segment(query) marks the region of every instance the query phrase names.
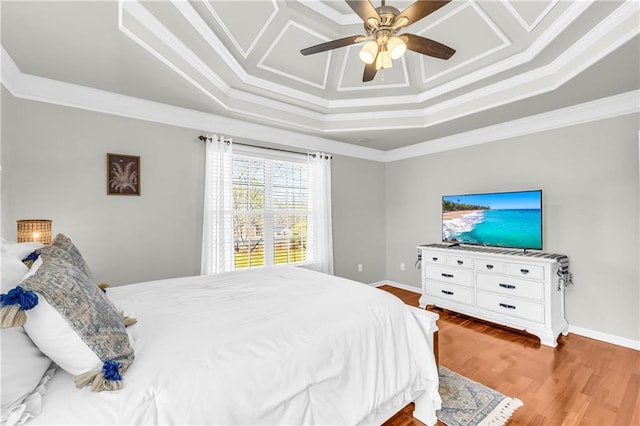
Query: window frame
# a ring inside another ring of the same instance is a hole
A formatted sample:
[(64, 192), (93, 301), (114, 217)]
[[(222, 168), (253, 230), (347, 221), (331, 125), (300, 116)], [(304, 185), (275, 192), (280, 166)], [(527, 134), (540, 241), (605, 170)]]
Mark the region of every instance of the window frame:
[[(310, 256), (314, 252), (308, 245), (313, 244), (311, 226), (312, 220), (312, 210), (313, 202), (309, 200), (313, 192), (310, 167), (307, 154), (287, 152), (244, 145), (234, 145), (232, 153), (232, 168), (236, 156), (265, 162), (264, 203), (264, 209), (262, 210), (263, 222), (262, 236), (264, 249), (263, 264), (252, 266), (249, 253), (247, 265), (240, 268), (236, 268), (236, 253), (234, 249), (233, 265), (234, 269), (249, 269), (270, 266), (310, 266), (316, 263)], [(273, 208), (274, 185), (273, 180), (273, 161), (296, 163), (304, 165), (308, 176), (306, 214), (306, 234), (304, 240), (307, 246), (306, 251), (306, 257), (304, 261), (281, 263), (276, 263), (275, 254), (275, 217), (277, 213)], [(242, 214), (251, 215), (250, 211), (245, 212), (236, 210), (235, 204), (233, 204), (233, 215)]]

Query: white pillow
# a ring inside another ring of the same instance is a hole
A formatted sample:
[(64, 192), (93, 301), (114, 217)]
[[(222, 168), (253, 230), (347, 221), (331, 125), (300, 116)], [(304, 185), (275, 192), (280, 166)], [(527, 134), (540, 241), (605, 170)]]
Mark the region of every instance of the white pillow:
[[(21, 422), (39, 413), (40, 404), (26, 404), (25, 400), (38, 391), (36, 389), (52, 361), (44, 355), (27, 335), (22, 327), (15, 327), (6, 329), (0, 329), (0, 387), (2, 391), (0, 395), (0, 418), (3, 423), (7, 422), (10, 414), (12, 419)], [(3, 253), (1, 267), (2, 294), (20, 283), (28, 269), (19, 258)], [(38, 400), (32, 396), (31, 400)]]
[(7, 254), (7, 255), (16, 257), (20, 260), (24, 259), (28, 255), (35, 250), (44, 247), (43, 243), (35, 242), (9, 243), (2, 241), (2, 255)]
[(1, 293), (5, 293), (19, 284), (30, 269), (22, 262), (20, 258), (3, 253), (2, 252), (1, 275), (1, 285), (0, 287)]

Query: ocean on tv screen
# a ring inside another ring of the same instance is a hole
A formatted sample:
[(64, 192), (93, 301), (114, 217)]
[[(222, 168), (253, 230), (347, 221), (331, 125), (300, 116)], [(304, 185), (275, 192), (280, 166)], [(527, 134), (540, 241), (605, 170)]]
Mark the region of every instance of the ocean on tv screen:
[[(540, 192), (497, 194), (503, 197), (497, 202), (496, 194), (485, 194), (470, 196), (457, 196), (443, 197), (442, 240), (447, 242), (491, 246), (538, 249), (542, 249)], [(504, 202), (505, 197), (509, 200)]]

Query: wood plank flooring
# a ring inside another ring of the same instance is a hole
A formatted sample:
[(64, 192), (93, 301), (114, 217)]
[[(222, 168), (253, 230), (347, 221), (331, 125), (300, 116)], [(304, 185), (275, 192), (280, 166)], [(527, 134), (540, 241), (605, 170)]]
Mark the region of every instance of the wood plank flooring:
[[(458, 373), (492, 388), (508, 396), (517, 397), (525, 404), (516, 411), (508, 425), (577, 425), (622, 426), (640, 425), (640, 351), (630, 349), (572, 334), (560, 337), (557, 348), (552, 348), (540, 345), (539, 339), (528, 334), (478, 320), (451, 312), (430, 308), (439, 314), (439, 348), (440, 364)], [(410, 404), (388, 421), (384, 426), (417, 426), (423, 424), (412, 418), (413, 405)], [(391, 292), (408, 304), (418, 306), (419, 294), (389, 286), (381, 286), (382, 290)]]

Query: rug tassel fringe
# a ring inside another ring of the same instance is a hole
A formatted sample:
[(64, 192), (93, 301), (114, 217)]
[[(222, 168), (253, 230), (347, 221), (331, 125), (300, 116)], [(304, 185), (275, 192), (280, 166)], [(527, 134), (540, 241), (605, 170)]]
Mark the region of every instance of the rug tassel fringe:
[(523, 406), (523, 402), (516, 398), (506, 398), (499, 403), (489, 415), (478, 424), (478, 426), (500, 426), (506, 424), (517, 409)]

